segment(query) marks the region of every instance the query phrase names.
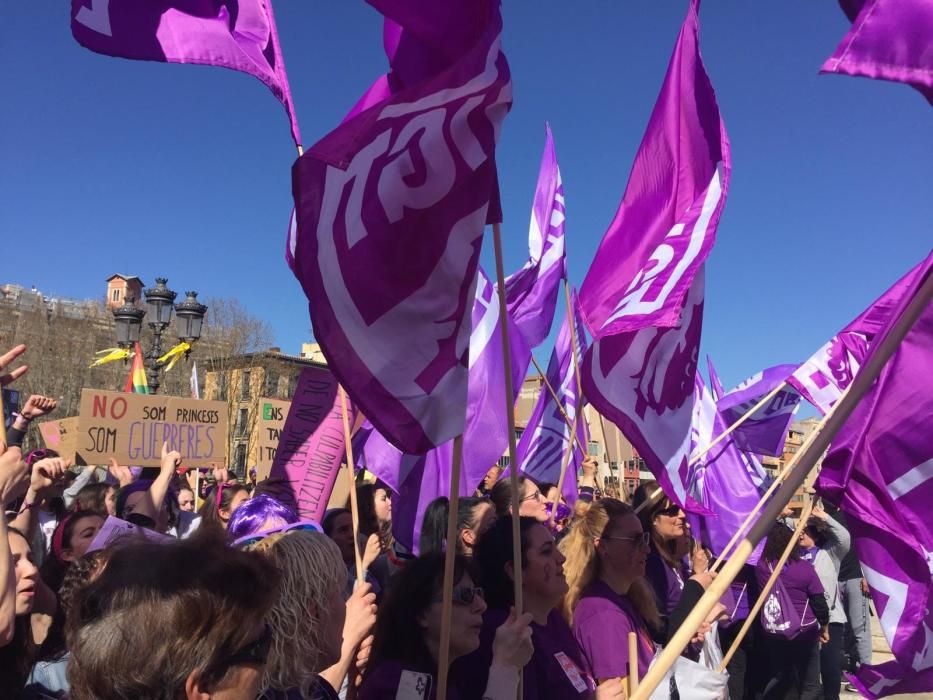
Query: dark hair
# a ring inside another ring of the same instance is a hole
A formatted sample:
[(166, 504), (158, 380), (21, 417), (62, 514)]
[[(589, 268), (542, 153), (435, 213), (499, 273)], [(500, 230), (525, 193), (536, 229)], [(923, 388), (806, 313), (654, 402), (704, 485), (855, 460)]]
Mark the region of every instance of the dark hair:
[(557, 484), (550, 482), (543, 482), (538, 484), (538, 487), (541, 493), (546, 496), (549, 491), (553, 488), (557, 489)]
[[(774, 564), (779, 561), (788, 545), (791, 541), (795, 539), (795, 532), (785, 524), (779, 521), (773, 525), (768, 535), (763, 549), (762, 556), (766, 561)], [(788, 559), (790, 561), (799, 559), (799, 547), (795, 545), (791, 549)]]
[[(505, 563), (513, 561), (512, 516), (505, 516), (497, 519), (493, 526), (480, 537), (476, 547), (473, 560), (480, 574), (480, 585), (484, 588), (485, 600), (491, 609), (507, 610), (514, 602), (514, 581), (505, 571)], [(521, 563), (523, 569), (528, 565), (527, 552), (530, 545), (528, 533), (535, 525), (545, 526), (532, 517), (520, 517)]]
[(63, 658), (67, 651), (65, 636), (65, 624), (69, 610), (78, 591), (90, 582), (91, 578), (102, 571), (114, 549), (104, 549), (89, 553), (72, 563), (66, 571), (58, 593), (58, 605), (53, 615), (52, 622), (47, 635), (38, 652), (37, 661), (54, 661)]
[[(489, 497), (496, 511), (496, 515), (500, 517), (509, 515), (512, 503), (511, 498), (511, 479), (499, 479), (489, 492)], [(528, 480), (527, 477), (519, 476), (518, 481), (520, 492), (523, 490), (525, 481)]]
[[(439, 497), (430, 503), (424, 513), (419, 541), (419, 553), (422, 555), (430, 553), (444, 552), (447, 533), (447, 523), (449, 515), (449, 501), (447, 497)], [(461, 497), (458, 502), (457, 517), (457, 528), (458, 536), (456, 540), (457, 554), (464, 554), (462, 539), (459, 535), (462, 531), (472, 529), (476, 524), (475, 512), (478, 506), (488, 503), (487, 499), (475, 497)]]
[[(394, 661), (402, 663), (404, 668), (436, 676), (438, 661), (432, 658), (425, 639), (425, 632), (419, 623), (419, 619), (440, 593), (443, 585), (445, 557), (442, 553), (433, 553), (410, 560), (393, 579), (393, 583), (385, 600), (378, 608), (371, 654), (363, 678), (385, 661)], [(467, 574), (476, 579), (468, 561), (458, 555), (455, 559), (453, 580), (455, 585)]]
[(106, 495), (108, 491), (115, 488), (114, 485), (104, 482), (85, 485), (76, 495), (72, 506), (73, 510), (92, 511), (97, 513), (105, 517), (109, 515), (106, 505)]
[(350, 514), (350, 510), (345, 508), (336, 508), (326, 511), (325, 516), (322, 522), (322, 528), (325, 534), (329, 537), (331, 537), (338, 517), (344, 514)]
[[(680, 563), (674, 553), (675, 540), (667, 541), (657, 533), (654, 524), (654, 519), (660, 512), (678, 505), (663, 492), (662, 495), (639, 511), (638, 515), (644, 531), (651, 533), (651, 549), (658, 554), (664, 563), (671, 569), (679, 569)], [(650, 501), (655, 492), (661, 488), (657, 481), (642, 482), (633, 495), (632, 507), (636, 510), (644, 503)]]
[(40, 569), (40, 573), (43, 580), (53, 592), (57, 592), (61, 586), (66, 573), (71, 563), (61, 559), (61, 552), (57, 547), (57, 542), (61, 543), (61, 549), (70, 548), (70, 542), (77, 524), (81, 519), (89, 517), (100, 518), (107, 518), (99, 512), (84, 510), (78, 510), (69, 514), (61, 521), (57, 525), (52, 537), (52, 546)]
[(808, 520), (805, 529), (808, 535), (813, 539), (816, 546), (821, 549), (829, 548), (836, 544), (838, 540), (826, 521), (816, 516), (811, 516)]
[[(199, 511), (202, 520), (200, 527), (204, 527), (205, 525), (225, 528), (225, 524), (219, 513), (221, 509), (229, 511), (234, 498), (239, 493), (246, 490), (244, 486), (238, 483), (232, 484), (216, 483), (209, 491)], [(218, 503), (218, 488), (219, 490), (219, 506)]]
[(366, 483), (357, 485), (356, 489), (359, 514), (359, 533), (367, 537), (374, 533), (379, 537), (381, 550), (385, 552), (392, 543), (391, 522), (380, 523), (375, 511), (375, 503), (376, 491), (383, 490), (391, 496), (392, 490), (383, 482), (378, 480), (372, 484)]
[(260, 531), (265, 522), (271, 518), (279, 519), (285, 524), (292, 524), (298, 521), (298, 517), (292, 509), (266, 493), (261, 493), (246, 501), (234, 511), (227, 524), (227, 533), (229, 538), (234, 539), (254, 534)]
[(279, 576), (274, 566), (262, 557), (225, 546), (222, 536), (216, 532), (198, 530), (190, 539), (161, 544), (139, 543), (116, 548), (102, 574), (76, 594), (66, 625), (66, 637), (71, 655), (67, 671), (72, 700), (99, 698), (153, 700), (183, 696), (186, 679), (196, 671), (203, 689), (209, 690), (221, 683), (229, 670), (228, 660), (256, 638), (256, 633), (276, 599)]

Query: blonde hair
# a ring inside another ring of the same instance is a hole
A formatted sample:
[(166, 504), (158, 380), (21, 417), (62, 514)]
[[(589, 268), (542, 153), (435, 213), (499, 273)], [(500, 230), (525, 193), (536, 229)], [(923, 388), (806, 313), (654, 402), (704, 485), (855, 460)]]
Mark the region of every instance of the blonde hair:
[[(616, 499), (605, 498), (591, 504), (588, 508), (578, 510), (571, 532), (558, 547), (566, 558), (564, 570), (569, 589), (561, 604), (562, 611), (568, 624), (572, 624), (573, 613), (585, 590), (599, 575), (599, 558), (596, 551), (595, 539), (603, 536), (612, 520), (634, 513), (632, 507)], [(649, 625), (657, 629), (660, 625), (660, 618), (650, 585), (642, 576), (632, 584), (626, 595)]]
[(308, 693), (317, 673), (323, 670), (318, 664), (321, 642), (321, 621), (331, 614), (331, 602), (335, 594), (342, 594), (347, 584), (347, 572), (338, 546), (324, 534), (305, 530), (293, 530), (264, 538), (250, 548), (271, 561), (281, 574), (278, 600), (270, 612), (268, 620), (273, 632), (270, 652), (263, 678), (263, 687), (284, 690), (297, 687), (304, 693)]

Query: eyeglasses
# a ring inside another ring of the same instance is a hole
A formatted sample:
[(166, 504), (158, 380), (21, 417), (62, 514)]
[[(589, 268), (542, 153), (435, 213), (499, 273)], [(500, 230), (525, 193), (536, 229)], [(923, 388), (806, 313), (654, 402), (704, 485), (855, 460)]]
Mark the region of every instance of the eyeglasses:
[(245, 548), (253, 545), (274, 534), (289, 532), (293, 530), (297, 531), (302, 530), (318, 532), (323, 532), (322, 528), (317, 522), (308, 520), (306, 521), (300, 521), (273, 529), (243, 536), (235, 540), (231, 545), (236, 548)]
[[(452, 603), (456, 605), (467, 606), (472, 604), (477, 597), (484, 600), (484, 591), (482, 587), (470, 586), (455, 586), (452, 590)], [(443, 601), (442, 596), (435, 596), (432, 602), (438, 603)]]
[(542, 500), (543, 498), (542, 494), (541, 494), (540, 490), (536, 490), (535, 492), (531, 494), (520, 499), (519, 500), (520, 503), (530, 500)]
[(643, 532), (636, 535), (623, 537), (621, 536), (604, 536), (600, 539), (609, 540), (628, 541), (637, 544), (647, 545), (650, 543), (651, 533), (649, 532)]

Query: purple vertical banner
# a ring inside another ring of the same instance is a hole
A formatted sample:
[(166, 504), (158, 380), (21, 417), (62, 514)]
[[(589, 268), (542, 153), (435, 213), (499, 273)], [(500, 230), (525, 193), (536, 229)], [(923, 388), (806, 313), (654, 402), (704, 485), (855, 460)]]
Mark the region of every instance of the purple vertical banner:
[[(288, 493), (291, 498), (282, 496), (303, 518), (321, 522), (340, 467), (346, 456), (342, 408), (336, 379), (327, 369), (310, 367), (302, 370), (282, 432), (270, 472), (270, 478), (284, 478), (289, 485)], [(347, 399), (348, 422), (353, 425), (356, 418), (356, 409)]]

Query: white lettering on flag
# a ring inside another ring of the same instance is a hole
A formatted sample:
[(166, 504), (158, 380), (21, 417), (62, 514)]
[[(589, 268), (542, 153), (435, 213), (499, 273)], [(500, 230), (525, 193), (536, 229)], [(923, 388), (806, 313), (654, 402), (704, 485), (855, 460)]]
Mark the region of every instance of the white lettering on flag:
[(89, 6), (82, 6), (78, 11), (75, 17), (76, 21), (94, 31), (101, 34), (111, 37), (112, 33), (109, 11), (109, 6), (110, 0), (92, 0)]
[(871, 588), (885, 595), (888, 599), (880, 618), (880, 624), (889, 644), (893, 643), (901, 617), (905, 608), (908, 590), (907, 584), (887, 576), (868, 566), (863, 562), (862, 567), (863, 573)]

